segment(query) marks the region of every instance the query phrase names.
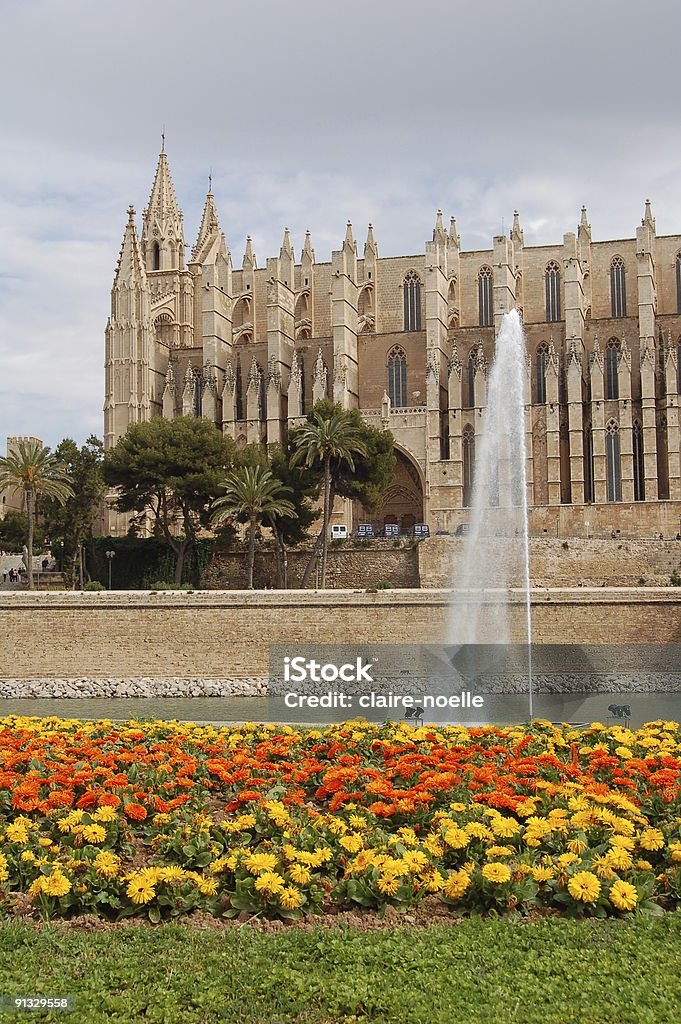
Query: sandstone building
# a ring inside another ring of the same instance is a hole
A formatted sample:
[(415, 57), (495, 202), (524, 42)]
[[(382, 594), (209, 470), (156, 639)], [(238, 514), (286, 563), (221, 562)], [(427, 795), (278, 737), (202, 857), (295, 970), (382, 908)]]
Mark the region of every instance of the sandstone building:
[[(423, 254), (381, 258), (371, 224), (360, 257), (351, 224), (330, 262), (316, 262), (309, 231), (297, 258), (287, 228), (279, 254), (258, 267), (250, 238), (237, 268), (219, 225), (215, 199), (209, 186), (198, 235), (186, 263), (182, 212), (177, 202), (165, 151), (161, 152), (140, 235), (130, 206), (112, 291), (111, 314), (106, 330), (105, 447), (112, 447), (131, 422), (190, 414), (206, 417), (240, 444), (278, 442), (323, 395), (360, 411), (368, 423), (389, 427), (395, 436), (398, 470), (374, 524), (427, 522), (434, 529), (452, 529), (465, 518), (486, 398), (486, 378), (502, 313), (516, 307), (521, 311), (527, 337), (526, 398), (529, 497), (533, 531), (586, 535), (618, 529), (625, 535), (675, 534), (681, 512), (679, 396), (681, 379), (681, 235), (658, 236), (649, 201), (633, 238), (594, 242), (584, 207), (578, 227), (556, 245), (526, 246), (517, 212), (509, 236), (497, 235), (487, 251), (464, 251), (454, 218), (446, 228), (441, 211)], [(366, 517), (360, 509), (337, 508), (336, 517), (352, 526)], [(125, 519), (110, 512), (109, 531), (122, 532)]]

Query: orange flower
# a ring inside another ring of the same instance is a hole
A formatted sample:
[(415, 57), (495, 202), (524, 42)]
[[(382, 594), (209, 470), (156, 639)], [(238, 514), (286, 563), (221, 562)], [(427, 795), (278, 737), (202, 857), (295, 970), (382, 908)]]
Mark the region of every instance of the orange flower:
[(136, 821), (144, 821), (147, 817), (147, 811), (142, 805), (135, 803), (129, 803), (125, 805), (124, 810), (125, 815), (131, 820)]

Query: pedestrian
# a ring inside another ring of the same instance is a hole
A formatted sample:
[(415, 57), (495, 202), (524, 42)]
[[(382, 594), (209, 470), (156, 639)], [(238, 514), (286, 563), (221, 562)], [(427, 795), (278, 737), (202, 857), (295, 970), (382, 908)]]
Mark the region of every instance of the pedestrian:
[(4, 567), (3, 572), (3, 584), (6, 584), (8, 579), (8, 569)]
[(44, 557), (41, 564), (42, 564), (42, 569), (43, 571), (47, 571), (49, 563), (49, 559), (48, 557)]

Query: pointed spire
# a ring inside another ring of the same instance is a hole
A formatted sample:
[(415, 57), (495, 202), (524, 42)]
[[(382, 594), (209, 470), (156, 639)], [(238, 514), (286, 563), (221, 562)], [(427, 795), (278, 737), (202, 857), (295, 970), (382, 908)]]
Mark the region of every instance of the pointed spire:
[(310, 262), (314, 262), (314, 251), (311, 245), (311, 234), (309, 230), (306, 230), (305, 239), (302, 251), (302, 256), (308, 258)]
[(131, 204), (128, 208), (128, 217), (125, 228), (115, 275), (115, 282), (124, 281), (128, 283), (139, 283), (146, 282), (146, 273), (135, 222), (135, 209)]
[(181, 216), (177, 203), (175, 191), (164, 147), (160, 153), (148, 205), (145, 211), (145, 216), (153, 215), (160, 221), (166, 218)]
[(510, 237), (514, 244), (520, 247), (524, 246), (524, 237), (522, 229), (520, 225), (518, 209), (517, 208), (514, 212), (513, 222)]
[(586, 206), (583, 205), (581, 211), (581, 217), (578, 229), (578, 240), (590, 242), (591, 240), (591, 224), (588, 222)]
[(655, 228), (655, 220), (652, 214), (652, 209), (650, 200), (646, 199), (645, 203), (645, 207), (644, 216), (642, 220), (642, 225), (651, 227), (654, 232)]
[(280, 251), (280, 257), (294, 258), (294, 252), (292, 247), (290, 235), (288, 227), (285, 227), (282, 245)]
[(445, 245), (447, 240), (447, 234), (444, 225), (442, 209), (438, 209), (437, 211), (435, 227), (433, 231), (433, 241), (434, 241), (441, 245)]
[(364, 257), (366, 260), (367, 254), (378, 256), (378, 251), (374, 236), (373, 225), (370, 223), (368, 227), (367, 237), (364, 248)]
[(456, 219), (452, 216), (450, 220), (450, 228), (448, 238), (448, 243), (450, 248), (460, 248), (460, 236), (457, 230)]
[(352, 225), (350, 220), (348, 220), (344, 242), (344, 244), (351, 247), (355, 247), (355, 241), (352, 230)]
[(255, 267), (256, 265), (255, 255), (253, 249), (252, 240), (250, 235), (248, 235), (246, 241), (246, 247), (243, 259), (243, 266)]
[(205, 256), (205, 252), (208, 247), (207, 243), (211, 243), (216, 235), (220, 235), (218, 216), (213, 195), (209, 188), (206, 199), (196, 242), (192, 250), (192, 261), (200, 262), (202, 256)]

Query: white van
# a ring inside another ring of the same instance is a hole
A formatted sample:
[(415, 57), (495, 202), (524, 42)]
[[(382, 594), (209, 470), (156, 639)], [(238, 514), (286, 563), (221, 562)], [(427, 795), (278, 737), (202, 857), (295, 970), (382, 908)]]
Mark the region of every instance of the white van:
[(331, 528), (331, 536), (333, 540), (347, 539), (349, 535), (348, 529), (347, 525), (343, 524), (334, 524)]

